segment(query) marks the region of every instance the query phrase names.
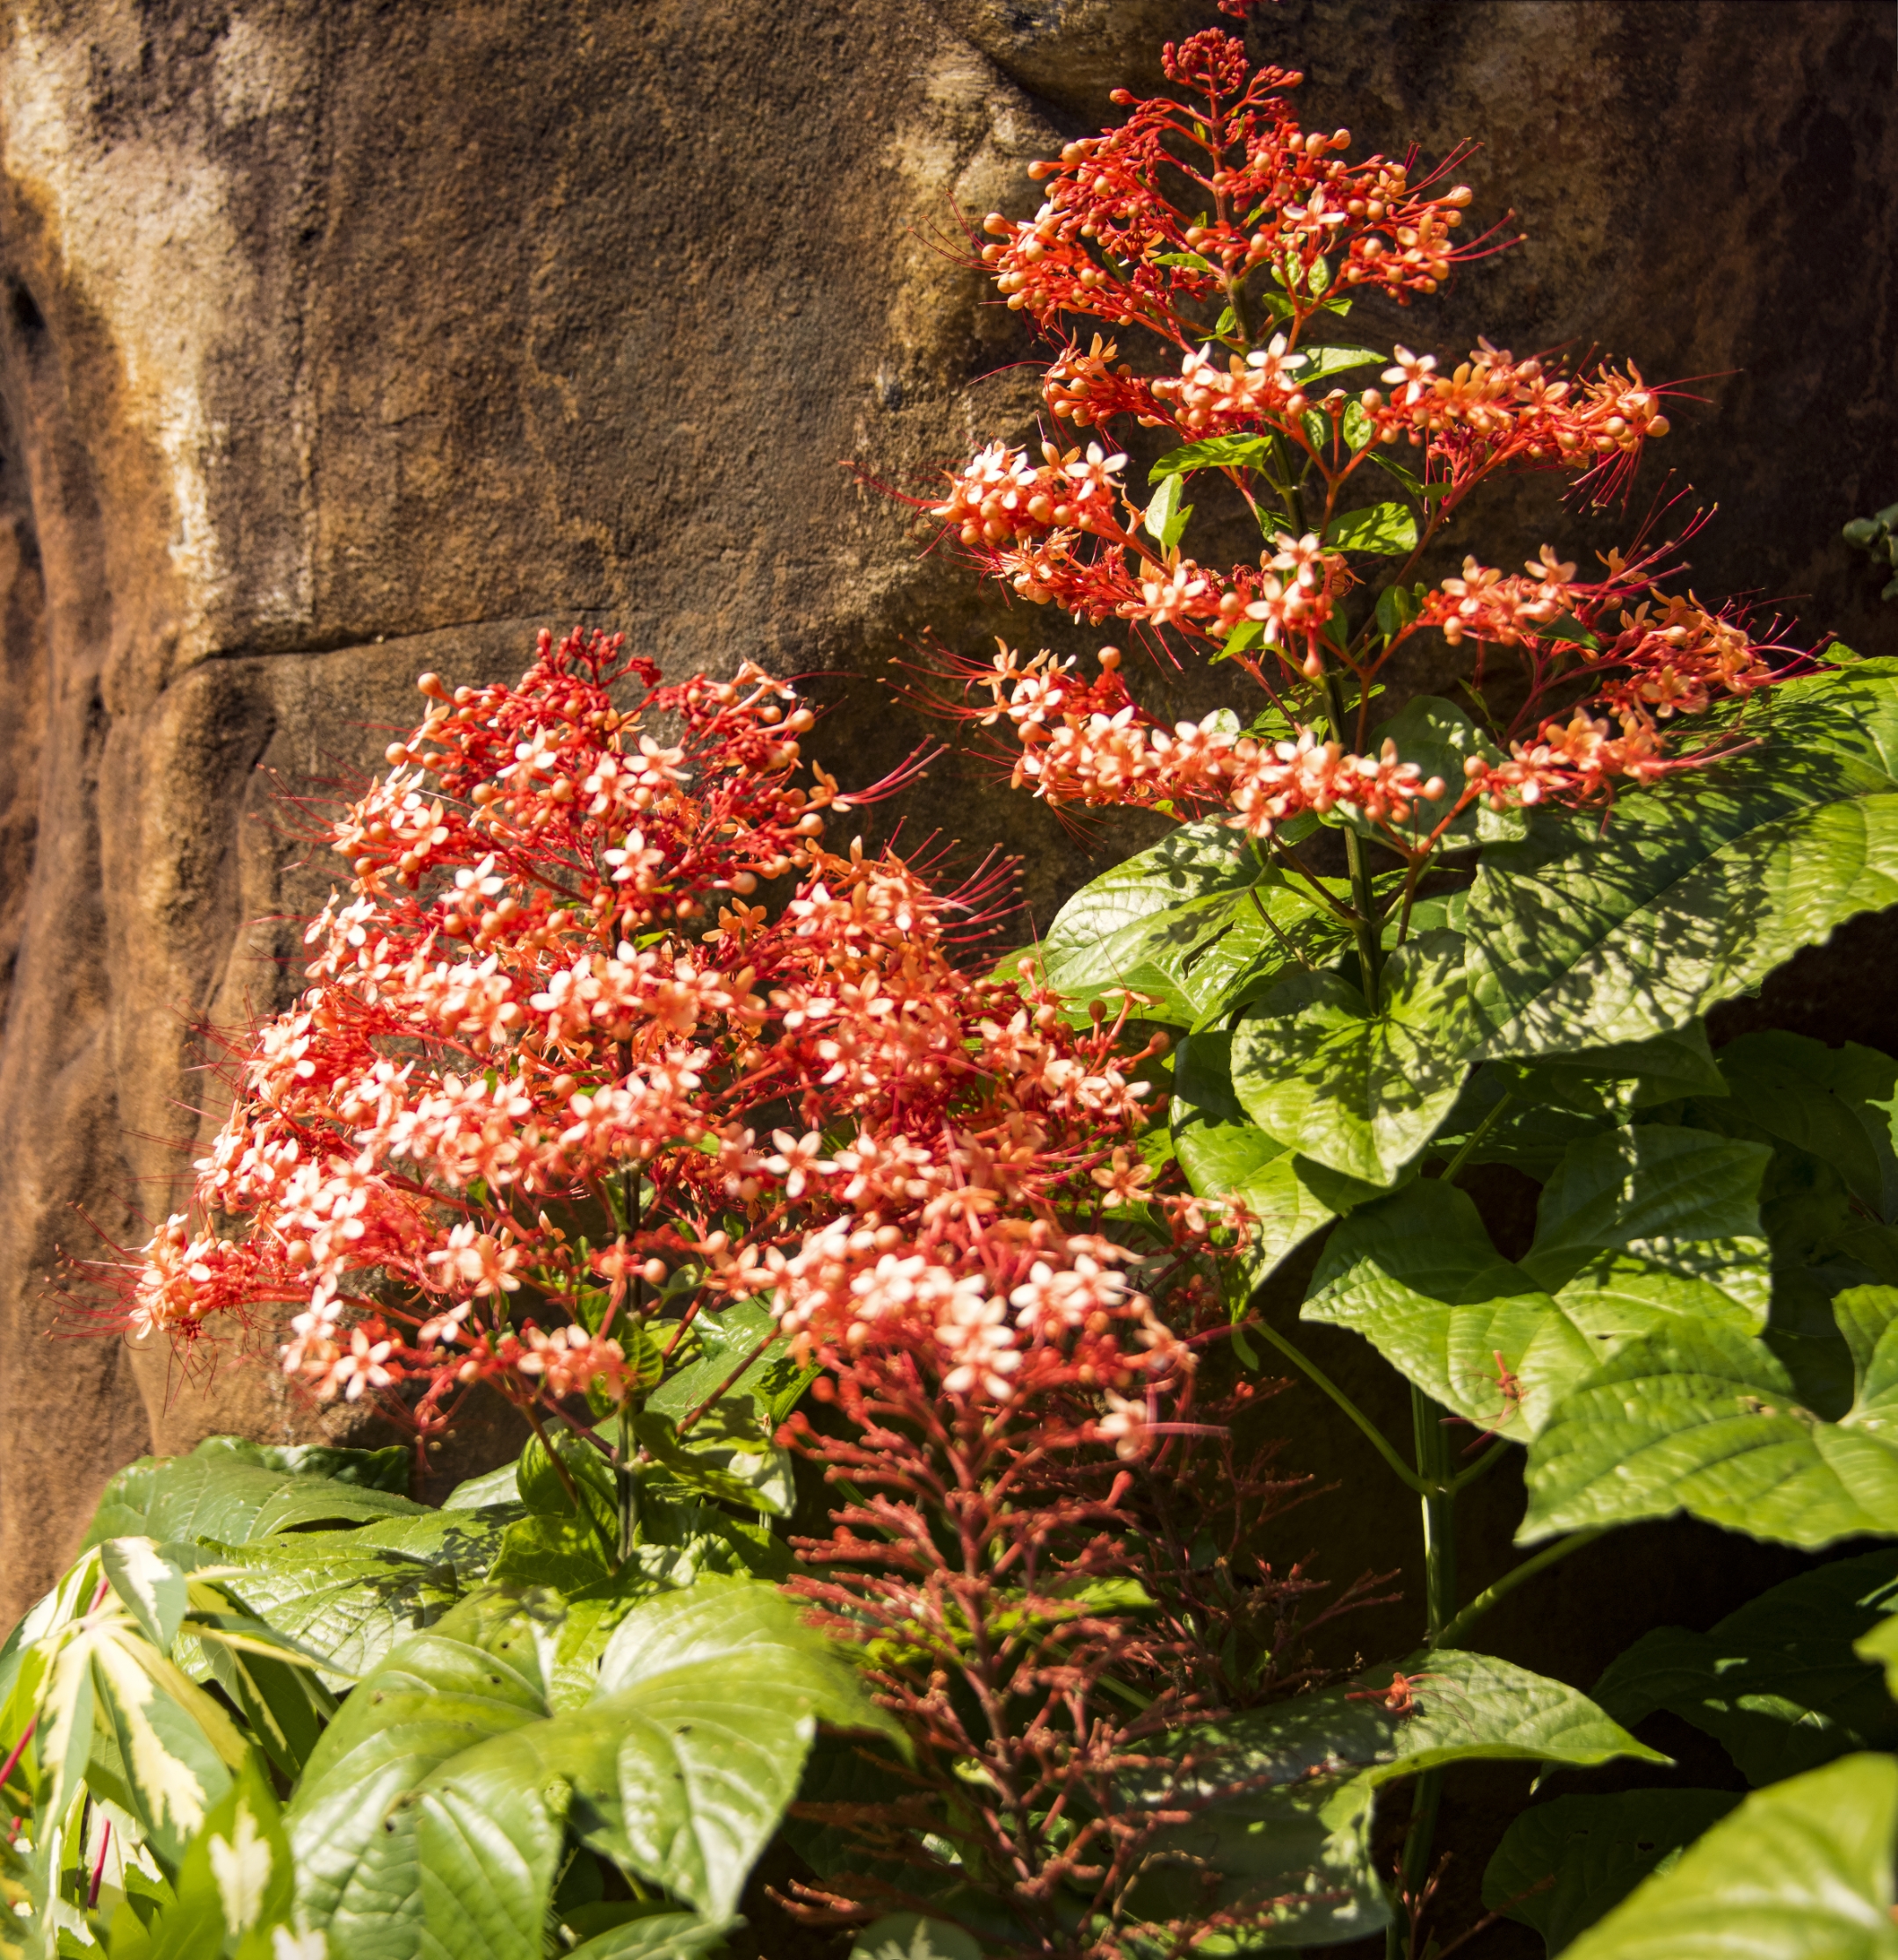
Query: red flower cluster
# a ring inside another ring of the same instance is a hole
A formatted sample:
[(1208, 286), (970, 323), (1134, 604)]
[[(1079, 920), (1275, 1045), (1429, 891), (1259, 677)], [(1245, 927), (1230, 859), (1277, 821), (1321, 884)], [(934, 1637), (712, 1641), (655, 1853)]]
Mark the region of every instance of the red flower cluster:
[[(1663, 395), (1631, 365), (1518, 358), (1485, 342), (1453, 368), (1400, 345), (1390, 354), (1300, 340), (1366, 283), (1406, 300), (1491, 243), (1451, 249), (1469, 192), (1382, 158), (1347, 164), (1348, 134), (1303, 132), (1285, 107), (1296, 74), (1249, 67), (1241, 42), (1215, 31), (1167, 49), (1167, 74), (1181, 93), (1130, 103), (1126, 121), (1030, 168), (1050, 189), (1034, 220), (989, 218), (982, 257), (1003, 294), (1054, 334), (1063, 314), (1151, 330), (1178, 349), (1171, 373), (1138, 374), (1103, 335), (1061, 340), (1041, 388), (1051, 421), (1100, 432), (1084, 451), (1046, 444), (1041, 464), (998, 442), (950, 475), (946, 496), (929, 507), (982, 573), (1090, 624), (1117, 621), (1167, 658), (1187, 648), (1236, 662), (1269, 695), (1271, 737), (1148, 717), (1112, 673), (1090, 686), (1042, 657), (961, 670), (986, 687), (1022, 740), (1013, 777), (1051, 802), (1226, 809), (1257, 835), (1306, 811), (1363, 813), (1407, 856), (1429, 850), (1467, 803), (1586, 798), (1727, 751), (1714, 740), (1670, 758), (1663, 723), (1771, 682), (1789, 650), (1751, 637), (1739, 611), (1715, 613), (1659, 590), (1657, 555), (1610, 559), (1605, 580), (1579, 584), (1547, 547), (1525, 581), (1474, 566), (1431, 589), (1404, 585), (1442, 525), (1479, 485), (1505, 470), (1561, 469), (1599, 502), (1628, 480), (1648, 441), (1669, 432)], [(1366, 753), (1366, 716), (1338, 717), (1338, 686), (1362, 705), (1395, 650), (1422, 630), (1518, 649), (1531, 671), (1501, 760), (1481, 765), (1453, 797), (1395, 752)], [(1257, 562), (1221, 569), (1184, 553), (1185, 484), (1225, 484), (1240, 494), (1267, 541)], [(1162, 492), (1143, 509), (1128, 488), (1116, 424), (1169, 430), (1181, 443), (1153, 469)], [(1395, 560), (1396, 612), (1366, 603), (1362, 554)], [(1190, 217), (1173, 191), (1183, 180), (1206, 207)], [(1332, 378), (1375, 367), (1375, 385), (1340, 386)]]
[[(1414, 158), (1345, 163), (1351, 134), (1301, 131), (1283, 100), (1303, 77), (1273, 67), (1250, 71), (1241, 43), (1214, 30), (1164, 49), (1166, 76), (1199, 99), (1113, 98), (1133, 112), (1120, 126), (1066, 145), (1057, 161), (1031, 165), (1031, 176), (1050, 180), (1046, 202), (1032, 220), (1017, 221), (992, 214), (984, 227), (998, 240), (982, 252), (1010, 307), (1027, 311), (1046, 328), (1062, 312), (1084, 313), (1126, 326), (1141, 324), (1184, 346), (1206, 331), (1181, 303), (1220, 301), (1246, 321), (1240, 281), (1260, 267), (1279, 273), (1295, 325), (1318, 310), (1329, 281), (1380, 288), (1405, 303), (1411, 294), (1433, 292), (1455, 263), (1481, 255), (1487, 240), (1459, 248), (1452, 241), (1472, 193), (1462, 186), (1431, 194), (1457, 158), (1418, 179)], [(1158, 189), (1161, 171), (1178, 171), (1205, 196), (1207, 208), (1191, 219)]]
[[(517, 686), (455, 690), (423, 677), (434, 708), (388, 754), (393, 766), (328, 831), (354, 876), (309, 928), (309, 988), (243, 1044), (236, 1104), (199, 1172), (192, 1214), (170, 1218), (126, 1277), (131, 1324), (192, 1341), (219, 1320), (274, 1304), (294, 1312), (283, 1364), (322, 1397), (373, 1395), (424, 1432), (442, 1426), (462, 1391), (484, 1380), (526, 1409), (626, 1392), (639, 1322), (675, 1347), (694, 1314), (764, 1297), (802, 1353), (852, 1354), (870, 1340), (926, 1351), (949, 1394), (979, 1403), (1057, 1365), (1118, 1391), (1168, 1376), (1183, 1361), (1148, 1303), (1202, 1231), (1195, 1207), (1157, 1193), (1136, 1146), (1154, 1095), (1112, 1024), (1080, 1035), (1025, 979), (973, 976), (956, 963), (958, 923), (979, 918), (994, 882), (938, 897), (902, 860), (823, 848), (823, 817), (851, 804), (800, 752), (813, 718), (788, 686), (756, 671), (666, 688), (616, 640), (542, 637), (537, 663)], [(1139, 1255), (1111, 1222), (1134, 1206), (1162, 1223)], [(797, 873), (796, 890), (776, 916), (746, 900), (760, 882)]]

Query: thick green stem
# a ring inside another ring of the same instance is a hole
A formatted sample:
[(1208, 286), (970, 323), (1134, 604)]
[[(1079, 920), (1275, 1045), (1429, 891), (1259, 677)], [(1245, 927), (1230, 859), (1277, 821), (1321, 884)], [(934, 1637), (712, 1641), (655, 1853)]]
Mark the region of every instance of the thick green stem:
[(617, 1455), (614, 1466), (618, 1504), (618, 1559), (622, 1564), (629, 1557), (638, 1541), (639, 1520), (636, 1469), (635, 1393), (630, 1393), (619, 1408)]
[(1312, 1380), (1359, 1427), (1396, 1475), (1415, 1492), (1422, 1490), (1418, 1478), (1381, 1432), (1336, 1383), (1298, 1348), (1262, 1318), (1242, 1323), (1247, 1331), (1257, 1331)]
[(1601, 1536), (1606, 1527), (1577, 1531), (1548, 1545), (1476, 1595), (1442, 1628), (1435, 1644), (1454, 1646), (1474, 1623), (1518, 1586)]
[[(1426, 1645), (1437, 1646), (1456, 1618), (1455, 1591), (1454, 1491), (1448, 1437), (1441, 1410), (1413, 1383), (1411, 1390), (1416, 1471), (1420, 1485), (1425, 1573)], [(1405, 1840), (1400, 1874), (1401, 1921), (1409, 1920), (1427, 1881), (1441, 1790), (1441, 1771), (1428, 1771), (1415, 1782), (1411, 1819)], [(1409, 1942), (1407, 1925), (1393, 1924), (1387, 1949), (1390, 1960), (1401, 1960)]]
[(1450, 1455), (1450, 1441), (1443, 1421), (1444, 1412), (1413, 1383), (1411, 1393), (1417, 1479), (1421, 1491), (1425, 1575), (1426, 1644), (1438, 1644), (1443, 1629), (1456, 1616), (1456, 1569), (1453, 1476)]
[[(1356, 916), (1353, 929), (1358, 951), (1363, 991), (1368, 1005), (1374, 1013), (1380, 1006), (1382, 962), (1381, 922), (1378, 915), (1366, 840), (1351, 827), (1344, 831), (1347, 865)], [(1334, 664), (1328, 664), (1322, 679), (1332, 737), (1343, 746), (1351, 747), (1341, 675)]]

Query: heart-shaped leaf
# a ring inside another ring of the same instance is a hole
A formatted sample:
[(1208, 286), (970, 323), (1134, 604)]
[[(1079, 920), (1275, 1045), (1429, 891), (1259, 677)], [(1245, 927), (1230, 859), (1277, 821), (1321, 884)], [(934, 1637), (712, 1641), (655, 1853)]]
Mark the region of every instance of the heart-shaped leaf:
[(1654, 1629), (1613, 1661), (1593, 1688), (1594, 1699), (1630, 1728), (1657, 1710), (1666, 1709), (1716, 1739), (1754, 1786), (1777, 1782), (1861, 1748), (1898, 1746), (1898, 1709), (1886, 1692), (1882, 1667), (1855, 1649), (1898, 1605), (1898, 1550), (1887, 1549), (1822, 1567), (1773, 1587), (1702, 1633), (1675, 1626)]
[(1631, 1342), (1563, 1399), (1531, 1448), (1527, 1473), (1530, 1503), (1520, 1536), (1525, 1543), (1571, 1529), (1670, 1514), (1678, 1510), (1753, 1535), (1813, 1548), (1863, 1532), (1898, 1532), (1898, 1290), (1868, 1287), (1841, 1294), (1837, 1305), (1854, 1354), (1858, 1389), (1851, 1408), (1838, 1422), (1824, 1421), (1801, 1405), (1782, 1364), (1764, 1343), (1715, 1321), (1684, 1321)]
[(1383, 969), (1380, 1007), (1373, 1013), (1359, 989), (1333, 972), (1301, 974), (1284, 982), (1238, 1021), (1234, 1031), (1232, 1081), (1246, 1113), (1270, 1135), (1334, 1170), (1372, 1185), (1389, 1186), (1424, 1148), (1456, 1101), (1466, 1066), (1458, 1043), (1463, 991), (1463, 941), (1456, 933), (1441, 929), (1421, 933), (1390, 955)]
[(1756, 1793), (1685, 1849), (1671, 1869), (1651, 1877), (1565, 1950), (1568, 1960), (1757, 1960), (1763, 1954), (1892, 1960), (1898, 1956), (1898, 1924), (1894, 1923), (1893, 1846), (1898, 1825), (1898, 1760), (1862, 1753)]

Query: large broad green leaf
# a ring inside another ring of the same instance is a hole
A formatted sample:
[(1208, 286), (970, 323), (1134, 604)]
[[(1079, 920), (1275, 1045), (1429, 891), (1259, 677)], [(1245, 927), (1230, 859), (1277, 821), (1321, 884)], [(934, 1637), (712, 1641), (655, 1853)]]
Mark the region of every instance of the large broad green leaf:
[(1630, 1728), (1663, 1708), (1715, 1738), (1754, 1786), (1783, 1780), (1858, 1749), (1898, 1746), (1898, 1708), (1886, 1692), (1881, 1667), (1856, 1652), (1855, 1644), (1898, 1606), (1898, 1549), (1887, 1549), (1828, 1565), (1771, 1589), (1703, 1633), (1671, 1627), (1653, 1630), (1612, 1663), (1592, 1691), (1598, 1704)]
[(1682, 1027), (1716, 1002), (1745, 990), (1854, 913), (1898, 903), (1898, 664), (1883, 661), (1789, 682), (1752, 702), (1762, 748), (1617, 802), (1605, 827), (1594, 817), (1539, 818), (1525, 841), (1487, 852), (1467, 913), (1469, 1001), (1486, 1056), (1533, 1056), (1648, 1036)]
[(1325, 1245), (1301, 1317), (1351, 1329), (1371, 1340), (1387, 1360), (1438, 1403), (1487, 1430), (1525, 1439), (1545, 1417), (1558, 1388), (1586, 1373), (1595, 1361), (1588, 1340), (1525, 1273), (1497, 1254), (1468, 1196), (1451, 1185), (1425, 1178), (1355, 1213), (1340, 1225)]
[(1522, 1262), (1525, 1271), (1558, 1298), (1565, 1312), (1602, 1339), (1619, 1339), (1653, 1325), (1663, 1316), (1695, 1316), (1754, 1332), (1764, 1327), (1771, 1301), (1771, 1250), (1759, 1225), (1758, 1193), (1770, 1153), (1760, 1147), (1656, 1123), (1614, 1132), (1571, 1146), (1539, 1201), (1535, 1243)]
[(354, 1531), (285, 1534), (245, 1546), (212, 1548), (233, 1571), (221, 1583), (235, 1600), (323, 1659), (330, 1684), (337, 1688), (375, 1667), (397, 1641), (437, 1620), (488, 1572), (500, 1553), (505, 1530), (520, 1514), (518, 1508), (442, 1511), (373, 1523)]
[(1057, 914), (1041, 949), (1047, 981), (1066, 997), (1070, 1012), (1084, 1013), (1090, 1003), (1131, 990), (1148, 1000), (1142, 1015), (1192, 1027), (1299, 957), (1322, 959), (1343, 937), (1335, 921), (1314, 898), (1288, 885), (1243, 832), (1213, 821), (1188, 825), (1082, 889)]
[(1833, 1166), (1854, 1197), (1886, 1224), (1898, 1223), (1898, 1158), (1893, 1145), (1893, 1113), (1898, 1103), (1898, 1060), (1855, 1043), (1835, 1049), (1810, 1038), (1778, 1030), (1742, 1036), (1721, 1049), (1718, 1064), (1737, 1108), (1758, 1129)]
[(1530, 1503), (1520, 1536), (1527, 1542), (1569, 1529), (1670, 1514), (1677, 1510), (1757, 1536), (1813, 1548), (1863, 1532), (1898, 1533), (1898, 1290), (1869, 1287), (1842, 1294), (1836, 1305), (1855, 1361), (1858, 1391), (1851, 1407), (1837, 1423), (1822, 1420), (1799, 1403), (1791, 1377), (1766, 1344), (1716, 1322), (1684, 1322), (1631, 1342), (1563, 1400), (1532, 1447), (1527, 1470)]
[(1589, 1767), (1619, 1756), (1663, 1761), (1571, 1688), (1493, 1658), (1446, 1649), (1417, 1655), (1402, 1664), (1403, 1687), (1387, 1666), (1356, 1683), (1179, 1733), (1172, 1768), (1129, 1777), (1124, 1816), (1138, 1804), (1199, 1811), (1193, 1821), (1161, 1833), (1132, 1901), (1134, 1911), (1154, 1920), (1206, 1912), (1205, 1875), (1218, 1872), (1217, 1907), (1254, 1920), (1235, 1952), (1333, 1944), (1373, 1932), (1388, 1922), (1388, 1909), (1369, 1848), (1376, 1790), (1400, 1778), (1468, 1760), (1515, 1760)]
[(1898, 1926), (1893, 1920), (1893, 1846), (1898, 1828), (1898, 1760), (1859, 1754), (1749, 1796), (1738, 1809), (1686, 1849), (1671, 1869), (1649, 1878), (1567, 1949), (1568, 1960), (1894, 1960), (1898, 1955)]
[(1536, 1805), (1518, 1817), (1505, 1833), (1485, 1872), (1481, 1901), (1489, 1909), (1530, 1926), (1541, 1935), (1552, 1960), (1653, 1872), (1673, 1868), (1683, 1848), (1734, 1808), (1741, 1798), (1727, 1791), (1671, 1789), (1634, 1790), (1610, 1796), (1570, 1796)]
[(1602, 1133), (1571, 1145), (1542, 1194), (1534, 1245), (1517, 1265), (1498, 1255), (1467, 1196), (1437, 1180), (1422, 1180), (1353, 1213), (1326, 1243), (1303, 1317), (1354, 1329), (1438, 1403), (1486, 1429), (1525, 1440), (1543, 1427), (1560, 1398), (1629, 1340), (1680, 1318), (1716, 1319), (1749, 1335), (1764, 1326), (1770, 1296), (1769, 1246), (1758, 1234), (1757, 1194), (1766, 1151), (1702, 1133), (1656, 1125)]
[(297, 1862), (299, 1909), (310, 1925), (327, 1933), (334, 1960), (411, 1960), (422, 1937), (424, 1906), (415, 1806), (403, 1801), (435, 1770), (487, 1739), (547, 1716), (543, 1659), (550, 1632), (546, 1615), (516, 1597), (491, 1593), (464, 1601), (431, 1629), (403, 1643), (353, 1693), (323, 1738), (286, 1814), (286, 1826)]
[(694, 1914), (663, 1912), (644, 1914), (596, 1935), (572, 1949), (569, 1960), (696, 1960), (720, 1952), (730, 1923), (705, 1920)]
[(418, 1951), (459, 1960), (540, 1960), (542, 1929), (566, 1833), (718, 1923), (725, 1920), (795, 1789), (817, 1722), (899, 1733), (865, 1694), (853, 1670), (776, 1588), (748, 1580), (702, 1578), (695, 1586), (634, 1603), (602, 1644), (590, 1695), (583, 1702), (554, 1689), (580, 1660), (566, 1651), (566, 1615), (541, 1593), (477, 1595), (400, 1647), (351, 1695), (312, 1759), (286, 1820), (299, 1862), (299, 1907), (329, 1937), (337, 1960), (381, 1960)]
[(203, 1456), (223, 1455), (257, 1466), (293, 1474), (325, 1477), (341, 1482), (410, 1496), (416, 1460), (413, 1448), (398, 1443), (373, 1451), (317, 1444), (269, 1445), (235, 1435), (221, 1434), (204, 1439), (192, 1454)]
[(1463, 945), (1458, 933), (1440, 928), (1417, 934), (1389, 955), (1383, 972), (1380, 1011), (1372, 1013), (1360, 990), (1334, 972), (1304, 973), (1283, 982), (1240, 1020), (1234, 1031), (1232, 1078), (1244, 1111), (1269, 1134), (1334, 1171), (1370, 1184), (1389, 1186), (1420, 1152), (1456, 1101), (1465, 1070), (1458, 1025), (1462, 1010)]
[[(185, 1852), (172, 1897), (155, 1913), (147, 1932), (149, 1960), (213, 1960), (220, 1955), (236, 1960), (263, 1960), (282, 1948), (272, 1936), (277, 1927), (290, 1928), (293, 1905), (292, 1860), (275, 1796), (260, 1769), (247, 1765)], [(117, 1960), (121, 1942), (115, 1935), (112, 1955)]]
[[(1184, 1036), (1177, 1050), (1171, 1128), (1175, 1151), (1192, 1189), (1201, 1197), (1237, 1200), (1248, 1207), (1255, 1224), (1242, 1257), (1248, 1286), (1259, 1285), (1295, 1248), (1343, 1209), (1338, 1187), (1345, 1181), (1294, 1151), (1247, 1118), (1237, 1099), (1231, 1078), (1232, 1035), (1225, 1031), (1208, 1029)], [(1366, 1187), (1359, 1195), (1374, 1195), (1374, 1187)]]
[(85, 1541), (88, 1547), (114, 1537), (143, 1536), (158, 1542), (206, 1540), (235, 1545), (315, 1523), (344, 1524), (420, 1514), (425, 1507), (373, 1484), (255, 1460), (261, 1452), (232, 1448), (228, 1439), (214, 1439), (187, 1456), (170, 1459), (142, 1458), (118, 1474), (108, 1485)]

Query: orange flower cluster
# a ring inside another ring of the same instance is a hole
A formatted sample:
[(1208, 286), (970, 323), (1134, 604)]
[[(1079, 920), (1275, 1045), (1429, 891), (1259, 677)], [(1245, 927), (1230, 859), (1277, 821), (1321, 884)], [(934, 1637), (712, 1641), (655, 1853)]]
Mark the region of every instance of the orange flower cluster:
[[(1196, 1207), (1156, 1190), (1134, 1143), (1155, 1096), (1110, 1024), (1081, 1036), (1026, 979), (971, 976), (956, 962), (958, 922), (981, 918), (993, 881), (940, 897), (901, 859), (824, 848), (823, 817), (851, 803), (799, 750), (812, 719), (789, 686), (747, 665), (731, 680), (664, 687), (615, 640), (542, 637), (537, 662), (517, 686), (449, 690), (427, 675), (428, 718), (388, 753), (393, 768), (329, 828), (354, 875), (309, 928), (308, 989), (243, 1045), (235, 1106), (199, 1170), (192, 1213), (170, 1219), (124, 1276), (130, 1323), (190, 1343), (221, 1318), (290, 1310), (284, 1367), (322, 1397), (373, 1396), (426, 1434), (480, 1381), (529, 1410), (627, 1392), (636, 1330), (676, 1347), (694, 1315), (762, 1297), (803, 1353), (855, 1352), (867, 1339), (925, 1348), (955, 1394), (979, 1399), (1052, 1367), (1122, 1390), (1184, 1365), (1149, 1302), (1204, 1230)], [(1138, 1204), (1176, 1236), (1135, 1258), (1108, 1230), (1109, 1216)], [(795, 891), (775, 916), (746, 900), (759, 882), (797, 873)]]
[[(1082, 312), (1122, 325), (1141, 325), (1186, 345), (1203, 330), (1179, 303), (1227, 298), (1235, 281), (1264, 266), (1280, 270), (1299, 323), (1318, 309), (1327, 282), (1317, 267), (1335, 258), (1339, 284), (1377, 287), (1406, 302), (1411, 294), (1434, 292), (1453, 264), (1481, 255), (1486, 242), (1459, 247), (1452, 238), (1472, 195), (1466, 186), (1431, 192), (1448, 167), (1416, 179), (1414, 159), (1344, 162), (1351, 133), (1302, 132), (1283, 100), (1303, 77), (1273, 67), (1250, 72), (1241, 43), (1214, 30), (1164, 50), (1166, 76), (1199, 100), (1114, 95), (1133, 112), (1119, 127), (1067, 144), (1057, 161), (1032, 165), (1030, 174), (1049, 181), (1046, 201), (1033, 219), (1018, 221), (991, 214), (984, 227), (996, 240), (982, 252), (1009, 305), (1048, 327), (1061, 312)], [(1161, 170), (1178, 171), (1204, 195), (1207, 209), (1190, 220), (1157, 187)]]
[[(1089, 624), (1124, 621), (1151, 650), (1176, 663), (1185, 648), (1237, 663), (1269, 695), (1274, 741), (1146, 717), (1119, 683), (1084, 689), (1069, 669), (1003, 657), (1007, 714), (1023, 744), (1011, 773), (1049, 801), (1227, 810), (1256, 831), (1310, 809), (1371, 812), (1410, 857), (1432, 846), (1467, 803), (1583, 798), (1725, 751), (1713, 740), (1670, 760), (1662, 724), (1770, 683), (1793, 651), (1752, 637), (1743, 617), (1660, 592), (1655, 553), (1587, 584), (1547, 547), (1525, 579), (1470, 563), (1431, 589), (1406, 582), (1444, 524), (1481, 483), (1507, 470), (1561, 469), (1597, 504), (1628, 482), (1648, 442), (1670, 432), (1664, 396), (1631, 364), (1520, 359), (1485, 340), (1454, 367), (1400, 345), (1388, 356), (1311, 338), (1323, 315), (1348, 310), (1347, 289), (1369, 283), (1406, 300), (1489, 244), (1451, 250), (1468, 192), (1433, 192), (1409, 160), (1347, 163), (1348, 134), (1303, 132), (1285, 107), (1297, 75), (1249, 66), (1240, 41), (1213, 31), (1166, 51), (1177, 94), (1128, 103), (1126, 120), (1030, 169), (1049, 189), (1032, 221), (989, 217), (982, 257), (1003, 295), (1057, 338), (1065, 315), (1151, 330), (1172, 344), (1169, 372), (1139, 374), (1110, 337), (1059, 338), (1041, 393), (1051, 422), (1098, 432), (1085, 452), (1047, 445), (1041, 467), (1006, 444), (985, 448), (930, 508), (982, 572)], [(1398, 648), (1433, 628), (1449, 642), (1511, 648), (1529, 671), (1503, 742), (1420, 838), (1414, 820), (1424, 774), (1371, 748), (1363, 708)], [(1184, 547), (1190, 497), (1222, 483), (1240, 495), (1267, 541), (1255, 563), (1212, 566)], [(1170, 432), (1180, 446), (1152, 467), (1155, 501), (1136, 502), (1114, 430), (1121, 423)], [(1359, 591), (1380, 557), (1396, 606), (1373, 606)], [(969, 667), (962, 677), (994, 686), (996, 671)], [(1371, 367), (1373, 384), (1334, 381)]]

